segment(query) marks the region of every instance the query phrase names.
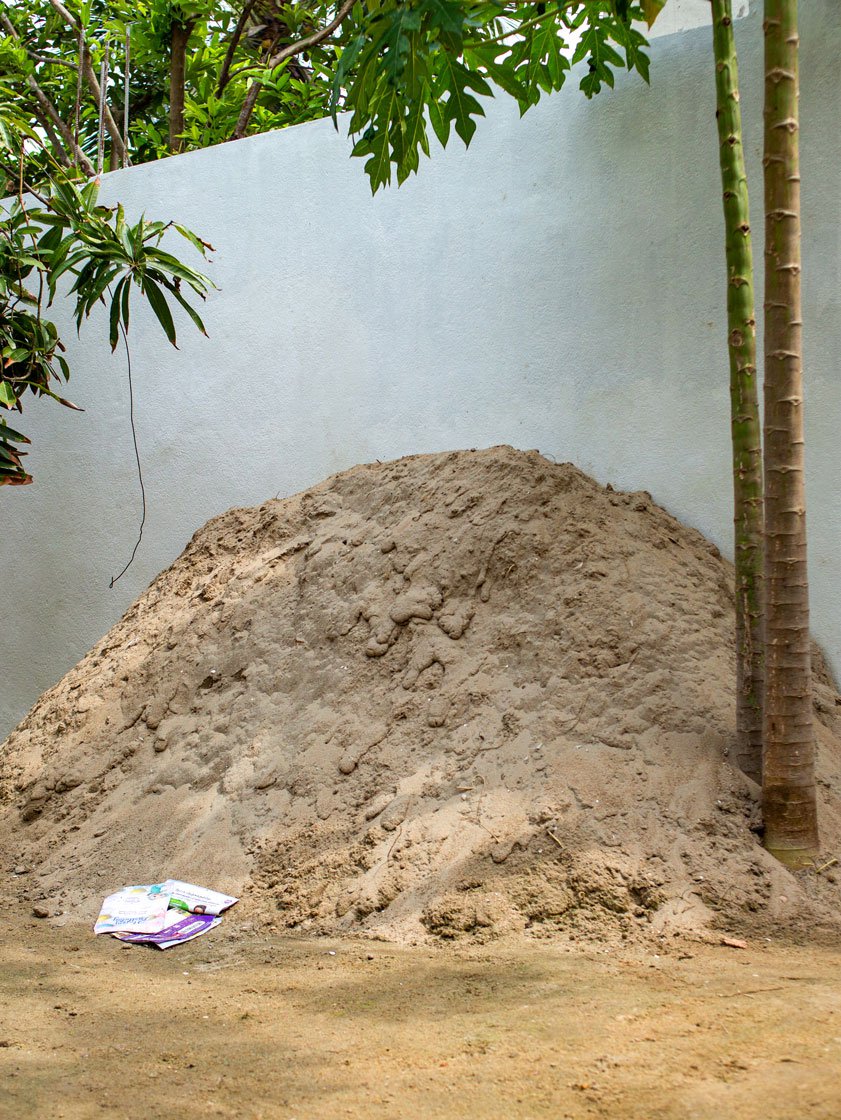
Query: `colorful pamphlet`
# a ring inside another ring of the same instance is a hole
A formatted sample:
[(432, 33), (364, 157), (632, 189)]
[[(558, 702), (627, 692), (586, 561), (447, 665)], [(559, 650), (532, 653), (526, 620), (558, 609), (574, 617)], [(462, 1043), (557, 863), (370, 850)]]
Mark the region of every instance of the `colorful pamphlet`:
[(235, 897), (178, 880), (169, 879), (162, 883), (125, 887), (106, 898), (94, 927), (94, 934), (107, 933), (123, 941), (147, 944), (163, 949), (185, 942), (206, 933), (221, 923), (220, 914), (238, 901)]
[(197, 914), (218, 915), (236, 903), (239, 899), (205, 888), (176, 880), (168, 879), (163, 885), (165, 890), (169, 895), (169, 906)]
[(169, 895), (163, 891), (163, 884), (124, 887), (104, 900), (100, 914), (94, 927), (94, 934), (122, 932), (156, 933), (166, 925), (169, 906)]
[(122, 933), (113, 935), (121, 941), (149, 944), (161, 949), (165, 949), (200, 936), (221, 924), (221, 917), (199, 914), (185, 914), (183, 910), (173, 909), (168, 912), (169, 923), (157, 933)]

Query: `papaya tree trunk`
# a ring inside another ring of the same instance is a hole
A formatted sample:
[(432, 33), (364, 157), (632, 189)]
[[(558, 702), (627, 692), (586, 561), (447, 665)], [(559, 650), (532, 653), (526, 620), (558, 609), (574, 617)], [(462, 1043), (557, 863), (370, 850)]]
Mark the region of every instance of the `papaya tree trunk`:
[(169, 128), (169, 150), (174, 153), (179, 152), (183, 145), (182, 135), (184, 131), (185, 76), (187, 47), (194, 23), (183, 25), (177, 23), (172, 25), (171, 38), (170, 99)]
[(764, 430), (765, 453), (766, 607), (766, 674), (763, 781), (763, 811), (766, 849), (789, 866), (804, 866), (817, 855), (818, 837), (814, 770), (815, 746), (812, 705), (805, 511), (802, 354), (799, 137), (799, 47), (796, 0), (765, 0), (765, 98), (764, 147), (766, 242)]
[(757, 782), (761, 783), (764, 677), (762, 604), (763, 554), (762, 459), (756, 351), (756, 329), (752, 246), (747, 179), (743, 143), (737, 58), (730, 0), (712, 0), (717, 122), (726, 237), (728, 339), (730, 374), (736, 611), (737, 704), (737, 759), (742, 770)]

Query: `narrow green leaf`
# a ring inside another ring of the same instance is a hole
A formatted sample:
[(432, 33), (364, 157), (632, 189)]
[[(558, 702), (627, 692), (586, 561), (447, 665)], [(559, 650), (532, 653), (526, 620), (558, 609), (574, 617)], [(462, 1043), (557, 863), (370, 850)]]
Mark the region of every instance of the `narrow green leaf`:
[(191, 306), (178, 289), (173, 289), (172, 294), (175, 298), (186, 311), (198, 329), (205, 337), (209, 337), (203, 321), (195, 309)]
[(121, 311), (123, 327), (126, 333), (129, 329), (130, 315), (130, 300), (131, 286), (130, 278), (128, 278), (123, 288), (122, 295), (122, 306)]
[(121, 312), (121, 298), (123, 289), (128, 282), (128, 277), (123, 277), (119, 282), (112, 296), (110, 309), (109, 322), (109, 338), (112, 354), (116, 348), (119, 340), (119, 328)]
[(157, 284), (152, 280), (144, 278), (141, 284), (141, 288), (164, 331), (172, 345), (177, 347), (175, 327), (167, 301)]

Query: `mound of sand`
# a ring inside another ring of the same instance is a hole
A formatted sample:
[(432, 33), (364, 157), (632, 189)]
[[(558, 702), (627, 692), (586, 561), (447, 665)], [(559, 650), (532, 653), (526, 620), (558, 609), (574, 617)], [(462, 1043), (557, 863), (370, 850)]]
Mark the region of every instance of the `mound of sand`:
[[(832, 873), (791, 875), (763, 852), (754, 833), (756, 789), (729, 761), (734, 728), (732, 571), (712, 545), (655, 505), (646, 493), (622, 494), (601, 487), (573, 467), (505, 447), (417, 457), (354, 468), (298, 496), (228, 513), (210, 522), (91, 653), (38, 703), (4, 746), (0, 779), (0, 835), (11, 865), (27, 865), (29, 898), (48, 898), (70, 916), (90, 918), (100, 897), (120, 883), (180, 877), (243, 892), (287, 926), (314, 931), (363, 931), (396, 939), (568, 931), (576, 936), (608, 936), (721, 926), (751, 932), (833, 925), (839, 899)], [(824, 671), (816, 682), (824, 844), (831, 853), (841, 840), (839, 700)]]

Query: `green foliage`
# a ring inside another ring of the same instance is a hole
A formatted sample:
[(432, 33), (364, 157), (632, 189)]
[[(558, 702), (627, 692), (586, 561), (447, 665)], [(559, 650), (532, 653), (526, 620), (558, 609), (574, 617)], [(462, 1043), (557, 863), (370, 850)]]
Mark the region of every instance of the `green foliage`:
[[(500, 90), (515, 98), (522, 113), (565, 84), (572, 68), (580, 64), (579, 86), (588, 98), (613, 85), (617, 68), (636, 69), (647, 81), (646, 41), (634, 23), (654, 18), (666, 0), (360, 0), (351, 9), (319, 0), (119, 0), (67, 0), (71, 21), (83, 29), (93, 67), (97, 72), (106, 44), (110, 44), (111, 77), (108, 99), (116, 124), (122, 128), (125, 103), (125, 43), (130, 33), (130, 60), (128, 150), (132, 162), (154, 159), (171, 151), (204, 147), (250, 132), (261, 132), (348, 109), (355, 156), (363, 157), (373, 190), (418, 171), (421, 154), (430, 155), (430, 130), (443, 146), (454, 132), (467, 146), (484, 112), (483, 101)], [(78, 47), (77, 32), (53, 8), (57, 0), (19, 0), (9, 12), (21, 39), (2, 39), (0, 66), (28, 110), (30, 123), (47, 127), (30, 82), (35, 77), (65, 123), (75, 129)], [(172, 117), (181, 139), (173, 143), (169, 120), (173, 30), (176, 26), (188, 32), (183, 91), (183, 116)], [(92, 164), (96, 160), (99, 117), (95, 96), (83, 81), (78, 142)], [(240, 115), (251, 90), (258, 97), (246, 121)], [(316, 33), (322, 40), (303, 51), (298, 46)], [(114, 167), (121, 156), (112, 139), (108, 141)], [(298, 52), (277, 62), (279, 52)]]
[(350, 131), (357, 137), (352, 154), (363, 157), (373, 192), (396, 177), (399, 184), (419, 168), (420, 154), (429, 155), (429, 127), (443, 147), (453, 131), (468, 146), (484, 111), (480, 98), (494, 96), (494, 86), (515, 98), (523, 114), (546, 94), (562, 89), (572, 66), (582, 63), (581, 89), (588, 98), (613, 85), (618, 68), (636, 69), (646, 81), (649, 73), (645, 38), (632, 23), (642, 18), (642, 8), (629, 0), (592, 0), (527, 3), (488, 2), (484, 0), (385, 0), (354, 9), (354, 30), (347, 35), (335, 71), (331, 108), (334, 118), (339, 107), (351, 110)]
[(644, 16), (649, 28), (653, 25), (663, 7), (668, 0), (641, 0), (641, 3)]
[[(274, 68), (267, 64), (277, 50), (328, 23), (336, 6), (311, 0), (305, 4), (256, 0), (238, 39), (235, 34), (245, 0), (62, 0), (63, 6), (83, 31), (94, 75), (99, 76), (106, 44), (109, 48), (108, 103), (119, 128), (123, 128), (126, 85), (126, 41), (129, 37), (129, 112), (128, 149), (131, 163), (145, 162), (169, 154), (170, 66), (173, 27), (189, 31), (184, 84), (184, 129), (182, 150), (207, 146), (231, 139), (251, 82), (260, 82), (260, 94), (247, 129), (251, 134), (327, 115), (336, 47), (329, 41), (312, 49), (301, 59), (291, 59)], [(67, 126), (75, 131), (79, 35), (47, 0), (18, 0), (5, 11), (20, 39), (0, 28), (0, 74), (10, 83), (32, 126), (43, 124), (43, 116), (26, 76), (34, 76)], [(79, 145), (92, 163), (96, 161), (100, 109), (91, 88), (83, 81), (79, 120)], [(120, 165), (110, 138), (105, 138), (110, 168)]]
[[(8, 179), (17, 182), (18, 194), (6, 207), (0, 225), (0, 409), (22, 412), (25, 393), (47, 396), (68, 407), (76, 407), (58, 392), (71, 374), (55, 324), (43, 315), (61, 285), (74, 301), (77, 328), (99, 303), (108, 307), (111, 349), (129, 328), (132, 292), (137, 290), (150, 306), (173, 346), (177, 341), (169, 300), (179, 303), (203, 333), (203, 322), (185, 296), (185, 290), (204, 298), (210, 281), (161, 246), (169, 229), (182, 236), (204, 255), (209, 246), (183, 227), (142, 218), (130, 225), (121, 208), (106, 208), (97, 202), (98, 181), (80, 182), (51, 162), (50, 154), (36, 133), (3, 97), (4, 89), (0, 83), (0, 164)], [(0, 417), (0, 484), (26, 484), (32, 480), (21, 461), (27, 439)], [(50, 179), (32, 188), (30, 172), (50, 167)]]

